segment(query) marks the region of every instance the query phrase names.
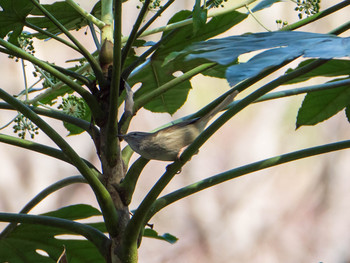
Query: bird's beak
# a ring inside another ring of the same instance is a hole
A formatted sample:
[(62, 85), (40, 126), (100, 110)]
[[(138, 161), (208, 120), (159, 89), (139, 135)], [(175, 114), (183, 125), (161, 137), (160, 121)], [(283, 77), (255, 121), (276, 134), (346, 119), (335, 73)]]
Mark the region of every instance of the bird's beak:
[(124, 135), (120, 134), (118, 134), (117, 137), (118, 137), (120, 141), (124, 140)]

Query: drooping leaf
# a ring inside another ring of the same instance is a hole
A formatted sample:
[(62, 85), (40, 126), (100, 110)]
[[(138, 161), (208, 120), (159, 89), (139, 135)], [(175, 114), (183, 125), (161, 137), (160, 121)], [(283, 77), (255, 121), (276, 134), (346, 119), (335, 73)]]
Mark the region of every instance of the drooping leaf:
[(225, 65), (231, 63), (241, 55), (249, 52), (261, 50), (266, 50), (256, 55), (246, 62), (228, 67), (226, 75), (227, 79), (232, 86), (245, 79), (256, 75), (268, 67), (275, 66), (280, 64), (287, 60), (291, 60), (300, 56), (327, 59), (350, 56), (350, 37), (346, 38), (337, 37), (333, 35), (304, 32), (268, 32), (266, 33), (261, 33), (242, 35), (210, 40), (194, 44), (186, 50), (188, 60), (202, 58)]
[(162, 234), (164, 235), (159, 235), (155, 230), (148, 228), (147, 227), (144, 231), (143, 236), (146, 237), (153, 238), (165, 241), (171, 244), (175, 244), (173, 243), (177, 242), (178, 238), (168, 233)]
[[(66, 248), (66, 253), (68, 262), (83, 263), (102, 263), (106, 261), (100, 254), (95, 246), (90, 242), (86, 240), (68, 239), (58, 239), (58, 236), (74, 234), (69, 231), (60, 228), (43, 225), (27, 224), (21, 224), (5, 238), (0, 240), (0, 262), (22, 263), (31, 262), (49, 263), (56, 262), (64, 247)], [(102, 215), (98, 210), (88, 205), (79, 204), (62, 208), (56, 211), (44, 214), (44, 215), (62, 218), (70, 220), (77, 220), (95, 216)], [(45, 251), (50, 257), (40, 255), (36, 251), (38, 250)]]
[(314, 125), (328, 119), (337, 113), (350, 105), (350, 86), (344, 86), (346, 87), (341, 87), (320, 91), (309, 93), (305, 96), (303, 103), (298, 112), (297, 119), (296, 127), (298, 128), (304, 125)]
[[(184, 62), (183, 58), (177, 58), (164, 63), (165, 59), (170, 53), (180, 51), (193, 42), (207, 39), (223, 32), (245, 19), (247, 15), (234, 11), (227, 14), (211, 19), (211, 21), (204, 25), (196, 35), (193, 34), (193, 25), (188, 25), (176, 30), (167, 41), (164, 41), (161, 47), (154, 53), (149, 61), (127, 80), (131, 86), (137, 83), (141, 82), (142, 86), (135, 94), (135, 99), (153, 90), (175, 78), (173, 74), (178, 71), (185, 72), (193, 68), (207, 62), (204, 59)], [(145, 105), (145, 108), (154, 112), (166, 112), (173, 114), (183, 105), (187, 98), (188, 93), (191, 88), (190, 81), (185, 81)], [(169, 20), (169, 24), (187, 19), (191, 15), (191, 11), (181, 11)], [(211, 71), (211, 74), (222, 74), (223, 69), (218, 67), (218, 72)], [(169, 33), (163, 33), (163, 39)]]
[[(323, 77), (334, 77), (339, 76), (350, 75), (350, 61), (348, 60), (332, 59), (326, 63), (307, 73), (296, 78), (295, 78), (287, 83), (285, 84), (292, 84), (302, 82), (314, 77), (322, 76)], [(289, 73), (302, 67), (316, 60), (312, 59), (309, 59), (311, 60), (306, 60), (302, 62), (294, 69), (288, 69), (285, 73)]]
[(10, 32), (12, 32), (10, 39), (10, 42), (17, 44), (17, 38), (23, 30), (24, 23), (26, 16), (30, 13), (34, 6), (30, 0), (0, 0), (0, 37), (3, 38)]

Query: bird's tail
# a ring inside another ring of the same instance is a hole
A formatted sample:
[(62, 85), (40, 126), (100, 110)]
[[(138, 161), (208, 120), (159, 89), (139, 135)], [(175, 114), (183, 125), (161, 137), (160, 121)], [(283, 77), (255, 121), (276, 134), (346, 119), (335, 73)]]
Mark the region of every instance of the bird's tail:
[(230, 94), (219, 104), (209, 112), (200, 119), (201, 125), (202, 126), (199, 130), (203, 130), (211, 118), (228, 106), (234, 99), (239, 92), (237, 91), (235, 91)]

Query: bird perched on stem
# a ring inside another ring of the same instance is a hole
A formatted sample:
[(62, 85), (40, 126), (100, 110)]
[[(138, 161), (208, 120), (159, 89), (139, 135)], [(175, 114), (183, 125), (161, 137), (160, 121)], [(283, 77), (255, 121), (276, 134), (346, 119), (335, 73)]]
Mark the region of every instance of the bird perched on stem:
[(174, 161), (179, 158), (184, 149), (193, 142), (204, 129), (211, 118), (230, 104), (239, 91), (235, 91), (230, 94), (219, 104), (204, 116), (192, 119), (186, 120), (151, 133), (145, 132), (131, 132), (124, 135), (119, 135), (119, 137), (125, 140), (133, 150), (146, 159), (152, 159), (164, 161)]

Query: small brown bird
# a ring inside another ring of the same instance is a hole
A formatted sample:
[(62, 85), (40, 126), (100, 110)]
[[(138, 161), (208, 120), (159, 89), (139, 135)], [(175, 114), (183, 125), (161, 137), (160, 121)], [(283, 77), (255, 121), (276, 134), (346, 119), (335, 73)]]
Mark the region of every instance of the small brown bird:
[(215, 108), (205, 115), (201, 117), (184, 121), (162, 129), (152, 133), (144, 132), (131, 132), (125, 135), (119, 135), (119, 137), (125, 140), (134, 151), (138, 153), (143, 157), (147, 159), (152, 159), (164, 161), (174, 161), (179, 158), (179, 157), (186, 147), (191, 144), (204, 129), (211, 118), (230, 104), (238, 93), (238, 90), (229, 95), (219, 104)]

